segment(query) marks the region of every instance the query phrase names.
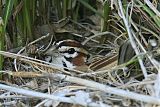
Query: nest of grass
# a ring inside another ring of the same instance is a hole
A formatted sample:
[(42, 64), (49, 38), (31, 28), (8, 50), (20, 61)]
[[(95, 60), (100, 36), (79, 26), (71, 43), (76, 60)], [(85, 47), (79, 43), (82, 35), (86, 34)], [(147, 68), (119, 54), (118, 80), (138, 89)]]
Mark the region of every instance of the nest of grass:
[[(24, 107), (29, 106), (42, 107), (40, 106), (68, 107), (94, 106), (94, 107), (131, 106), (137, 107), (142, 106), (148, 106), (146, 107), (160, 105), (160, 78), (158, 57), (159, 53), (159, 33), (160, 29), (155, 21), (160, 19), (157, 18), (151, 19), (144, 14), (150, 14), (144, 11), (145, 7), (139, 2), (130, 2), (127, 7), (127, 15), (124, 15), (124, 12), (122, 8), (121, 0), (118, 0), (118, 2), (111, 4), (118, 7), (113, 8), (110, 20), (109, 20), (111, 31), (97, 32), (100, 31), (100, 26), (94, 22), (94, 26), (87, 22), (85, 23), (79, 23), (67, 18), (51, 25), (55, 28), (54, 34), (49, 31), (46, 25), (38, 27), (36, 32), (40, 32), (39, 35), (46, 34), (46, 35), (40, 37), (19, 50), (15, 54), (15, 50), (11, 50), (8, 52), (0, 51), (0, 54), (5, 56), (3, 75), (3, 79), (0, 85), (0, 106), (18, 106)], [(60, 68), (56, 66), (50, 65), (50, 63), (43, 60), (43, 54), (52, 44), (55, 40), (54, 37), (58, 35), (58, 39), (75, 39), (81, 42), (87, 49), (92, 56), (89, 60), (90, 65), (86, 67), (81, 67), (80, 69)], [(143, 25), (139, 25), (137, 21), (138, 18), (142, 20)], [(118, 8), (118, 12), (113, 9)], [(95, 17), (98, 19), (97, 15), (89, 18)], [(141, 17), (140, 17), (137, 17), (140, 13)], [(160, 17), (157, 12), (157, 17)], [(142, 8), (137, 5), (138, 3)]]

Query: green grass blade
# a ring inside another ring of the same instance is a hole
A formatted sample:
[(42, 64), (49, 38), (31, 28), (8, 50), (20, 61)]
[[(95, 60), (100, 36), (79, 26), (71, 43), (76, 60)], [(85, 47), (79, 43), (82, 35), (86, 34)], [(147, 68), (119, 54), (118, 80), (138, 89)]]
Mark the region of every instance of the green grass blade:
[(3, 18), (4, 24), (4, 28), (6, 28), (8, 21), (9, 17), (10, 18), (13, 7), (14, 0), (6, 0), (5, 9), (4, 8)]
[[(29, 36), (30, 40), (32, 41), (33, 40), (32, 35), (32, 28), (31, 21), (30, 12), (30, 8), (29, 1), (27, 0), (25, 0), (24, 3), (24, 9), (23, 14), (24, 16), (22, 17), (26, 18), (24, 20), (27, 32), (27, 35), (25, 36)], [(31, 2), (32, 1), (30, 1), (30, 2)]]
[[(6, 0), (5, 5), (4, 12), (2, 18), (0, 18), (0, 50), (4, 50), (4, 46), (5, 44), (4, 45), (5, 39), (5, 34), (6, 28), (8, 21), (9, 17), (10, 18), (13, 7), (13, 4), (14, 0)], [(3, 56), (0, 55), (0, 70), (2, 70), (3, 66), (3, 60), (4, 62)], [(1, 80), (2, 76), (0, 73), (0, 78)]]
[(104, 18), (104, 15), (103, 17), (102, 13), (99, 12), (89, 4), (86, 2), (84, 1), (86, 0), (77, 0), (87, 8), (94, 12), (101, 17)]
[(160, 19), (151, 9), (141, 2), (142, 1), (137, 0), (137, 1), (143, 9), (145, 11), (149, 14), (149, 15), (154, 21), (159, 28), (160, 26)]
[[(0, 50), (4, 50), (4, 41), (5, 37), (4, 24), (2, 18), (0, 16)], [(2, 70), (3, 66), (3, 62), (4, 60), (2, 55), (0, 55), (0, 70)], [(1, 72), (0, 74), (0, 80), (2, 77)]]
[(108, 22), (109, 18), (110, 11), (111, 11), (110, 5), (107, 1), (104, 3), (103, 10), (103, 14), (104, 18), (102, 19), (103, 21), (102, 22), (102, 26), (101, 30), (102, 32), (106, 31), (108, 26), (109, 26)]

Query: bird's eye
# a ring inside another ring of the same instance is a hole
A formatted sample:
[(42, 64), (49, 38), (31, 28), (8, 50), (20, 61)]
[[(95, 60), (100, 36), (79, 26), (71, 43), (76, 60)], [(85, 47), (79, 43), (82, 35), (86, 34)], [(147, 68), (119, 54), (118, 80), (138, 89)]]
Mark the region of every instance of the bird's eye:
[(75, 51), (75, 49), (74, 48), (70, 48), (68, 51), (69, 54), (73, 54)]

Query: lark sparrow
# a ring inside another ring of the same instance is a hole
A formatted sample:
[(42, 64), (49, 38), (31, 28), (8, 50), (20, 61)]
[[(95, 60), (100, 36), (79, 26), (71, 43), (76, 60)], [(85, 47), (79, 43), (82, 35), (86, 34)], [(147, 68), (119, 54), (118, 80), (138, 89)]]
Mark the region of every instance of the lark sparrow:
[(45, 53), (48, 56), (44, 59), (47, 61), (51, 63), (51, 65), (57, 66), (60, 67), (67, 67), (73, 69), (77, 67), (78, 66), (82, 66), (86, 64), (88, 56), (89, 56), (88, 52), (86, 51), (81, 43), (74, 40), (70, 40), (69, 39), (65, 40), (59, 41), (55, 43), (54, 43), (52, 47)]

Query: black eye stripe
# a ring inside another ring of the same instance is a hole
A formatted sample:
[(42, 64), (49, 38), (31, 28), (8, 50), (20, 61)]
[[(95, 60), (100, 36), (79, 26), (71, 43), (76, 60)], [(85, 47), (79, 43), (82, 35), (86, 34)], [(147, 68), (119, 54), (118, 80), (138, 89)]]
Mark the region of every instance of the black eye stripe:
[[(67, 53), (72, 54), (74, 53), (69, 53), (69, 51), (62, 51), (59, 53)], [(75, 51), (75, 52), (80, 53), (80, 52)]]

